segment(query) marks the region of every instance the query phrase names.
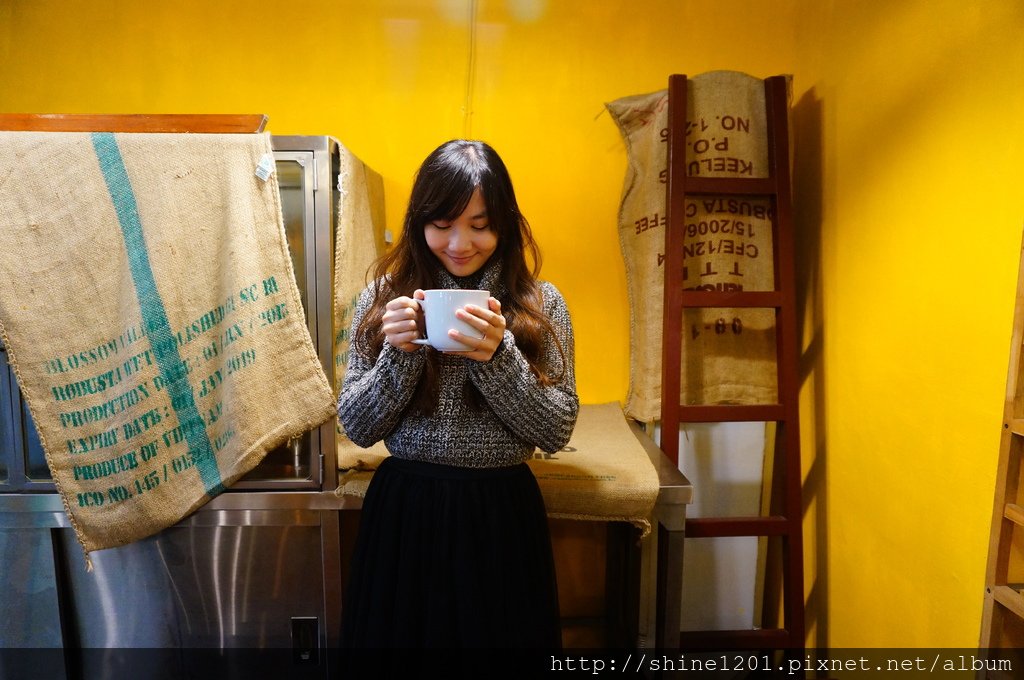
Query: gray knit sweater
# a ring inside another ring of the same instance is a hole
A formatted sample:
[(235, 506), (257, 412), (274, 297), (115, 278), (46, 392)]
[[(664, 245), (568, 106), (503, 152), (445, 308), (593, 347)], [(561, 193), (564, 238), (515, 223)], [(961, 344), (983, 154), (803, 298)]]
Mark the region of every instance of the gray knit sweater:
[[(434, 414), (427, 416), (406, 410), (424, 371), (426, 347), (409, 353), (385, 343), (377, 359), (361, 353), (353, 343), (338, 405), (339, 417), (348, 436), (356, 445), (368, 447), (383, 438), (390, 453), (396, 457), (474, 468), (509, 466), (528, 460), (536, 447), (552, 453), (566, 446), (573, 429), (580, 404), (575, 389), (573, 332), (564, 299), (553, 285), (542, 281), (543, 307), (558, 335), (566, 362), (560, 383), (545, 387), (540, 386), (508, 330), (492, 358), (484, 363), (455, 354), (439, 354), (439, 402)], [(504, 290), (500, 283), (500, 265), (491, 263), (472, 277), (454, 278), (443, 267), (437, 275), (441, 288), (486, 288), (500, 302)], [(361, 293), (353, 316), (352, 335), (372, 302), (373, 285)], [(487, 403), (476, 411), (465, 402), (464, 382), (471, 381)], [(550, 337), (544, 348), (544, 359), (557, 376), (562, 358)]]

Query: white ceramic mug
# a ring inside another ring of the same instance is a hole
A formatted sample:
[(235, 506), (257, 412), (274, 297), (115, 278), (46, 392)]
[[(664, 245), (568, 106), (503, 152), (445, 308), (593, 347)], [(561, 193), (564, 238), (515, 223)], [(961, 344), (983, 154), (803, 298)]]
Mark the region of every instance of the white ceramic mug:
[(418, 301), (424, 312), (427, 337), (415, 340), (415, 344), (429, 345), (440, 351), (450, 352), (471, 351), (469, 347), (449, 337), (448, 330), (454, 329), (469, 337), (482, 338), (484, 334), (455, 316), (455, 311), (471, 304), (487, 309), (490, 293), (486, 290), (452, 289), (432, 289), (424, 291), (426, 299)]

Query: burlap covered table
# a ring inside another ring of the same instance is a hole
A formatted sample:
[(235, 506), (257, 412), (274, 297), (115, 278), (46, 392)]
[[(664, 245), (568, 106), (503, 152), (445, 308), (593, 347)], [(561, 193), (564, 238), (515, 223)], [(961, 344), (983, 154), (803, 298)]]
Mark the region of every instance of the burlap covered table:
[[(539, 452), (528, 462), (539, 483), (549, 516), (556, 518), (630, 522), (648, 533), (652, 513), (659, 489), (658, 476), (646, 452), (631, 431), (619, 403), (583, 405), (572, 437), (564, 449), (554, 454)], [(339, 466), (343, 472), (337, 494), (363, 497), (374, 469), (388, 452), (381, 443), (367, 450), (349, 443), (339, 451)]]

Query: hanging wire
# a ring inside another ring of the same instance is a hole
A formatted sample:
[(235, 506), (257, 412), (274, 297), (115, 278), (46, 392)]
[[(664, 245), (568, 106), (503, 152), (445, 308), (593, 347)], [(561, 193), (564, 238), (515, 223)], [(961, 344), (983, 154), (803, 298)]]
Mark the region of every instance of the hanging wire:
[(478, 0), (469, 0), (469, 41), (464, 105), (463, 110), (463, 138), (472, 139), (472, 108), (474, 92), (477, 39), (477, 22)]

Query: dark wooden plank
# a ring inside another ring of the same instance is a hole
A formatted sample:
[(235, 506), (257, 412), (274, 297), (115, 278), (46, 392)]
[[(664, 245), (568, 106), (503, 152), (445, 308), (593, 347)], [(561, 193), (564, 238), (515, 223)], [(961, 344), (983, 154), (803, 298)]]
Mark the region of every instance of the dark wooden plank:
[(668, 177), (666, 189), (666, 235), (664, 269), (662, 352), (662, 391), (661, 414), (662, 429), (661, 446), (666, 455), (674, 464), (678, 464), (679, 397), (681, 389), (682, 319), (682, 293), (684, 253), (686, 174), (685, 159), (685, 145), (687, 85), (685, 75), (672, 75), (669, 80), (668, 126), (669, 131), (667, 155)]
[(800, 342), (797, 332), (796, 270), (789, 155), (788, 106), (788, 80), (783, 76), (775, 76), (765, 80), (771, 174), (776, 179), (778, 190), (775, 199), (775, 270), (776, 286), (783, 298), (782, 314), (777, 315), (778, 387), (779, 399), (785, 410), (784, 423), (777, 432), (779, 444), (776, 448), (776, 455), (785, 456), (783, 488), (785, 513), (790, 524), (783, 544), (783, 617), (794, 638), (791, 642), (802, 646), (805, 626), (802, 517), (803, 513), (799, 418), (799, 399), (800, 379), (798, 350)]
[(774, 177), (764, 178), (713, 177), (688, 177), (686, 181), (687, 195), (724, 195), (747, 196), (765, 196), (777, 193), (777, 184)]
[(783, 629), (757, 629), (752, 630), (692, 631), (685, 631), (680, 634), (680, 648), (686, 650), (703, 650), (726, 649), (744, 650), (757, 649), (780, 649), (787, 648), (791, 637), (790, 631)]
[(679, 296), (682, 306), (692, 308), (729, 308), (733, 307), (756, 308), (778, 308), (783, 306), (783, 295), (775, 291), (682, 291)]
[(787, 518), (778, 516), (768, 517), (731, 517), (687, 518), (686, 534), (688, 538), (726, 537), (747, 536), (780, 536), (785, 534), (789, 529), (790, 524)]
[(776, 404), (757, 405), (735, 404), (714, 404), (710, 405), (679, 405), (679, 422), (707, 423), (714, 422), (763, 422), (782, 421), (785, 417), (786, 412), (784, 406)]
[(269, 118), (264, 114), (25, 114), (9, 113), (0, 115), (0, 130), (13, 131), (78, 132), (148, 132), (171, 133), (249, 133), (263, 132)]

